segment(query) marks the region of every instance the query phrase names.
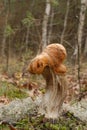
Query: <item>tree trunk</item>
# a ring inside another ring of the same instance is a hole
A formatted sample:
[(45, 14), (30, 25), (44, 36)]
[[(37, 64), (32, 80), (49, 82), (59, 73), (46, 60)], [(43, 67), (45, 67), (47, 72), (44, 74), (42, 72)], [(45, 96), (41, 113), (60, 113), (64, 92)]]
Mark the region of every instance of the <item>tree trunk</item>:
[(81, 0), (81, 4), (80, 15), (79, 21), (78, 32), (78, 43), (79, 51), (79, 55), (81, 55), (81, 51), (82, 43), (83, 29), (84, 25), (85, 17), (87, 5), (87, 0)]
[(79, 62), (81, 60), (81, 56), (82, 42), (83, 28), (84, 26), (85, 16), (87, 5), (87, 1), (85, 0), (81, 0), (81, 4), (80, 15), (79, 22), (78, 31), (78, 35), (75, 49), (72, 57), (75, 61), (76, 62), (77, 62), (77, 58)]
[(48, 35), (47, 44), (50, 44), (51, 43), (52, 35), (52, 27), (54, 15), (54, 11), (52, 7), (52, 10), (50, 18), (50, 22)]
[(77, 42), (74, 49), (74, 52), (71, 58), (72, 59), (72, 63), (75, 67), (76, 66), (78, 57), (78, 49)]
[(47, 43), (47, 29), (49, 17), (51, 9), (51, 4), (50, 0), (46, 0), (46, 5), (45, 12), (42, 25), (42, 34), (41, 47), (41, 51), (46, 47)]
[(80, 73), (81, 59), (83, 57), (81, 57), (82, 43), (83, 30), (85, 19), (86, 10), (87, 6), (87, 0), (81, 0), (81, 3), (80, 16), (78, 30), (78, 79), (80, 92), (81, 92), (81, 88), (80, 77)]
[(61, 39), (60, 43), (63, 44), (63, 41), (66, 28), (67, 24), (67, 22), (69, 11), (70, 0), (67, 1), (67, 5), (66, 12), (64, 22), (64, 27), (61, 35)]

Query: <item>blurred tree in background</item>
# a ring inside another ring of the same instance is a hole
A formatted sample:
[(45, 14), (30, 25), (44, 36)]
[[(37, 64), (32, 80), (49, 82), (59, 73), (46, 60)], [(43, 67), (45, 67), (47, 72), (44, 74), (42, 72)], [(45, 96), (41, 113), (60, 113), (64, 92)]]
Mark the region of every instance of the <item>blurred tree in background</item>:
[(22, 57), (25, 53), (29, 53), (29, 51), (31, 51), (35, 54), (37, 54), (38, 50), (45, 47), (47, 44), (54, 43), (60, 43), (64, 45), (67, 49), (68, 55), (69, 53), (68, 58), (76, 62), (76, 58), (78, 55), (78, 43), (82, 59), (87, 56), (87, 8), (87, 4), (86, 0), (60, 0), (62, 1), (56, 0), (28, 0), (0, 0), (0, 55), (1, 55), (0, 59), (3, 63), (5, 59), (5, 61), (8, 67), (8, 64), (9, 58), (14, 58), (12, 57), (18, 58)]

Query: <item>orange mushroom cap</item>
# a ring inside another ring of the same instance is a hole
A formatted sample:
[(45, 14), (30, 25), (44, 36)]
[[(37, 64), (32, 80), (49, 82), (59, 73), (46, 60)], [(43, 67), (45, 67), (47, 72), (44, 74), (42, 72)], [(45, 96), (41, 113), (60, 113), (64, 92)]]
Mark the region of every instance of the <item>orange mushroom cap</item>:
[(63, 45), (56, 43), (52, 44), (51, 44), (46, 47), (41, 54), (37, 55), (33, 60), (32, 59), (28, 67), (28, 71), (33, 74), (39, 74), (43, 73), (45, 67), (48, 66), (54, 71), (54, 73), (58, 74), (60, 73), (64, 74), (66, 72), (66, 68), (63, 64), (63, 62), (67, 55), (66, 50)]

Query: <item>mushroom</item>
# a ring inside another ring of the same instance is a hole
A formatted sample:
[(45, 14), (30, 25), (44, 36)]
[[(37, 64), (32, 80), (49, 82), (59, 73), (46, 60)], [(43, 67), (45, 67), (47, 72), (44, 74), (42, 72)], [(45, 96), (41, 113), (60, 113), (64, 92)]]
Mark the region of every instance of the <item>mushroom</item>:
[(38, 55), (32, 60), (31, 61), (28, 67), (28, 71), (33, 74), (42, 74), (46, 82), (46, 91), (44, 95), (42, 96), (41, 103), (39, 108), (39, 112), (45, 115), (45, 117), (55, 119), (59, 117), (61, 111), (62, 105), (66, 96), (67, 89), (66, 72), (66, 66), (62, 64), (67, 55), (66, 50), (63, 45), (56, 43), (55, 43), (47, 46), (42, 52), (42, 53)]

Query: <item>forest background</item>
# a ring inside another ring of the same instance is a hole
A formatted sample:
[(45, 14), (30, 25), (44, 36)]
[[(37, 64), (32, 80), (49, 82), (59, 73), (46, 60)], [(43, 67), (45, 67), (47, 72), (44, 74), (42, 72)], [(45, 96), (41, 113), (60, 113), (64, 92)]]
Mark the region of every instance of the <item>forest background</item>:
[[(60, 43), (64, 45), (66, 47), (68, 55), (68, 59), (69, 63), (76, 63), (78, 55), (78, 49), (80, 54), (79, 53), (80, 60), (86, 60), (87, 52), (87, 18), (86, 1), (74, 0), (73, 1), (69, 0), (60, 0), (62, 1), (54, 0), (45, 0), (47, 1), (41, 0), (42, 1), (36, 0), (0, 0), (0, 61), (2, 65), (2, 62), (5, 66), (4, 67), (5, 72), (9, 68), (10, 64), (14, 63), (14, 59), (18, 61), (29, 60), (31, 53), (32, 55), (36, 55), (40, 49), (44, 47), (48, 44), (53, 43)], [(25, 57), (27, 58), (29, 59), (25, 59)]]

